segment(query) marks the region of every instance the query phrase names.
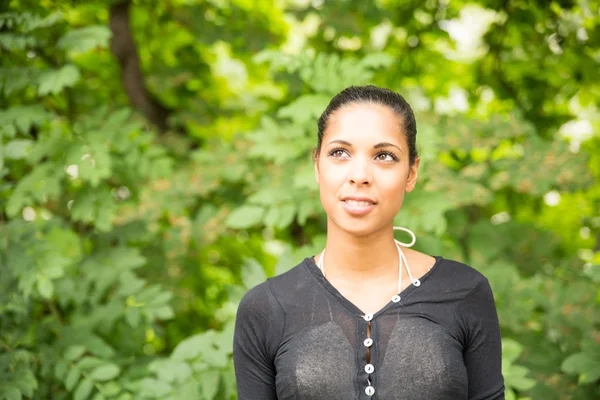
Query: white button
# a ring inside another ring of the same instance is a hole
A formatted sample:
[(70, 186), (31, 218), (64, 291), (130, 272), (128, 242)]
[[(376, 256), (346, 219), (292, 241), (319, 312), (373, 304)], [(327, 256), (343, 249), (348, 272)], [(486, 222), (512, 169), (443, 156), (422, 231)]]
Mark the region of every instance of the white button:
[(397, 303), (401, 300), (401, 297), (398, 295), (396, 295), (392, 297), (392, 302)]
[(365, 371), (370, 374), (374, 372), (374, 366), (371, 364), (367, 364), (365, 367)]
[(365, 393), (369, 396), (373, 396), (375, 392), (375, 389), (371, 386), (369, 386), (365, 388)]
[(413, 282), (413, 285), (417, 287), (420, 286), (421, 283), (419, 279), (415, 279)]
[(367, 321), (371, 321), (373, 319), (373, 315), (371, 314), (365, 314), (363, 318)]
[(364, 342), (364, 346), (369, 347), (371, 347), (373, 343), (373, 340), (370, 338), (366, 338)]

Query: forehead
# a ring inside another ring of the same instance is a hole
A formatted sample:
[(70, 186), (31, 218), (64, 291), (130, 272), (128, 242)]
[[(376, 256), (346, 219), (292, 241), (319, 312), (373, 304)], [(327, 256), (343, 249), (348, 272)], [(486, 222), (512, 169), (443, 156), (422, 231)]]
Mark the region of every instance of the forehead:
[(402, 131), (401, 119), (390, 107), (374, 103), (356, 103), (346, 105), (335, 111), (330, 117), (324, 136), (325, 144), (332, 140), (343, 139), (357, 145), (363, 143), (367, 145), (375, 144), (384, 141), (399, 145), (406, 145), (406, 140)]

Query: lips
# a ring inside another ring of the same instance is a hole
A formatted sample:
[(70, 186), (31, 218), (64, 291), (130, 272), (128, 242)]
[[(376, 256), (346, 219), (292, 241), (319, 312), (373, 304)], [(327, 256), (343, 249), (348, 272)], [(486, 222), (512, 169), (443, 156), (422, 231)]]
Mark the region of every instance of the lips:
[(341, 200), (346, 202), (350, 201), (353, 202), (366, 203), (375, 204), (377, 203), (373, 200), (367, 197), (357, 196), (347, 196), (341, 199)]
[(366, 201), (349, 200), (345, 200), (346, 203), (351, 206), (356, 207), (366, 207), (372, 205), (373, 205), (373, 203)]
[(376, 204), (374, 200), (368, 198), (362, 197), (346, 197), (342, 199), (342, 206), (347, 213), (354, 215), (363, 215), (367, 214), (372, 211)]

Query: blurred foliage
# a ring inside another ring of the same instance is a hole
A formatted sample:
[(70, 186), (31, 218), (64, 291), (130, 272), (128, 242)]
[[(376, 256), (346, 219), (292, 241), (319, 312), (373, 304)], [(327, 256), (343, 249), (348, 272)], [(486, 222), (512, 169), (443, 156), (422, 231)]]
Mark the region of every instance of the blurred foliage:
[[(503, 367), (508, 399), (595, 399), (600, 397), (600, 144), (599, 129), (600, 2), (596, 1), (397, 1), (316, 1), (180, 0), (66, 2), (10, 0), (0, 7), (0, 399), (236, 399), (231, 357), (233, 320), (238, 302), (247, 289), (317, 253), (323, 247), (326, 220), (320, 206), (310, 153), (316, 142), (316, 120), (333, 94), (350, 84), (376, 83), (406, 95), (417, 113), (422, 160), (419, 186), (406, 199), (396, 222), (417, 233), (417, 250), (463, 261), (484, 272), (495, 292), (503, 337)], [(111, 18), (126, 6), (140, 76), (132, 81), (120, 59)], [(141, 107), (129, 89), (142, 82), (141, 96), (155, 109)], [(148, 122), (163, 117), (167, 128)]]

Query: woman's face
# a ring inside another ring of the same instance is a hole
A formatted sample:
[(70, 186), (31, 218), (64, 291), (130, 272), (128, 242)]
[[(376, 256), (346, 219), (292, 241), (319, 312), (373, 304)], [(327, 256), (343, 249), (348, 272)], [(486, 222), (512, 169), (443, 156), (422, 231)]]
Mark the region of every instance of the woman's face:
[(389, 107), (371, 103), (357, 103), (343, 106), (331, 115), (322, 140), (321, 150), (315, 162), (316, 179), (320, 189), (320, 199), (327, 214), (330, 228), (338, 228), (358, 236), (368, 235), (393, 225), (393, 219), (399, 211), (403, 202), (405, 192), (414, 190), (420, 159), (416, 159), (412, 167), (409, 166), (409, 151), (399, 118)]

